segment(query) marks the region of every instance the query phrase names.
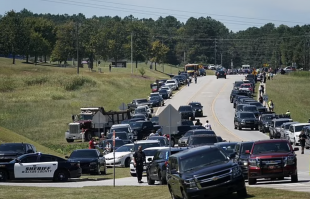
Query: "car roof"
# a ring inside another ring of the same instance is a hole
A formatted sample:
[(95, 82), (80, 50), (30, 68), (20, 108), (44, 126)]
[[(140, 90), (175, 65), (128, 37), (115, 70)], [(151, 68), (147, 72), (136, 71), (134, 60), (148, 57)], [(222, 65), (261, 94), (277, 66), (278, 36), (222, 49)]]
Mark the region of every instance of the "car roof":
[(192, 107), (189, 105), (183, 105), (179, 106), (179, 108), (182, 107)]
[(189, 105), (194, 104), (200, 104), (201, 106), (201, 103), (199, 102), (190, 102)]
[(192, 135), (189, 137), (218, 137), (214, 134), (197, 134), (199, 135), (195, 134), (197, 135)]
[(130, 144), (126, 144), (122, 146), (133, 146), (135, 144), (132, 143)]
[(270, 140), (259, 140), (254, 142), (254, 144), (262, 143), (266, 143), (281, 142), (288, 142), (288, 140), (284, 139), (274, 139)]
[(149, 147), (145, 149), (142, 150), (154, 150), (165, 149), (169, 149), (169, 147), (165, 147), (161, 146), (162, 147)]
[(134, 144), (138, 144), (147, 143), (157, 143), (160, 141), (156, 140), (141, 140), (139, 141), (135, 141)]
[(243, 144), (254, 143), (256, 141), (247, 141), (243, 142), (239, 142), (237, 143), (242, 145)]
[(148, 122), (152, 122), (150, 121), (146, 121), (138, 120), (140, 121), (135, 121), (135, 123), (139, 123)]
[(310, 123), (295, 123), (297, 124), (292, 124), (292, 126), (300, 126), (309, 125), (310, 127)]
[(293, 119), (290, 118), (276, 118), (278, 119), (273, 119), (273, 121), (288, 121)]
[(253, 105), (246, 104), (245, 107), (255, 107), (257, 106)]
[(227, 145), (234, 144), (238, 144), (238, 142), (216, 142), (218, 143), (214, 143), (214, 145)]
[(187, 150), (182, 151), (172, 155), (169, 157), (174, 157), (179, 158), (183, 156), (191, 156), (192, 154), (196, 154), (197, 152), (201, 152), (203, 150), (207, 151), (210, 150), (214, 149), (219, 150), (216, 146), (215, 146), (206, 145), (197, 147), (193, 148), (190, 148)]
[(253, 112), (243, 111), (237, 111), (237, 113), (246, 113), (255, 114)]
[(110, 127), (112, 128), (118, 128), (131, 126), (128, 124), (115, 124)]

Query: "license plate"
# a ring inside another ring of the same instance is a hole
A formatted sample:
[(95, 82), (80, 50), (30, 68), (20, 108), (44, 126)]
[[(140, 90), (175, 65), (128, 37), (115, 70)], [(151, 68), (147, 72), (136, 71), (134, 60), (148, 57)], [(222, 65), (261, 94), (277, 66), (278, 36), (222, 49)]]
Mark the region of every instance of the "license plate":
[(272, 165), (273, 166), (268, 166), (268, 169), (275, 169), (276, 167)]

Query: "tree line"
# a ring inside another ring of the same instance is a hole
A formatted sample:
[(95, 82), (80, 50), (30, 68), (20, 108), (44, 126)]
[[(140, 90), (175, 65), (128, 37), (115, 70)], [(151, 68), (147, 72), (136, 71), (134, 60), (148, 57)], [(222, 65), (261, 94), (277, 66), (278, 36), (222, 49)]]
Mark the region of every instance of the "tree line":
[(158, 63), (167, 63), (175, 65), (181, 65), (186, 63), (221, 64), (229, 69), (232, 61), (234, 67), (239, 67), (243, 64), (249, 64), (255, 67), (260, 67), (266, 63), (273, 67), (285, 66), (293, 63), (305, 69), (309, 69), (310, 58), (309, 44), (310, 26), (308, 25), (290, 27), (285, 25), (281, 25), (277, 27), (273, 24), (269, 23), (259, 28), (253, 27), (235, 33), (231, 31), (222, 23), (209, 17), (189, 18), (184, 24), (172, 16), (160, 17), (156, 20), (149, 18), (138, 19), (131, 15), (123, 18), (106, 16), (87, 18), (82, 14), (74, 15), (67, 15), (37, 14), (24, 9), (19, 12), (11, 11), (0, 17), (0, 55), (13, 55), (13, 64), (16, 56), (21, 55), (26, 57), (26, 63), (32, 56), (37, 61), (38, 57), (44, 57), (44, 62), (48, 58), (53, 61), (64, 62), (70, 59), (79, 57), (78, 64), (84, 58), (89, 60), (91, 67), (96, 60), (111, 60), (118, 61), (124, 59), (130, 60), (132, 54), (134, 63), (146, 61)]

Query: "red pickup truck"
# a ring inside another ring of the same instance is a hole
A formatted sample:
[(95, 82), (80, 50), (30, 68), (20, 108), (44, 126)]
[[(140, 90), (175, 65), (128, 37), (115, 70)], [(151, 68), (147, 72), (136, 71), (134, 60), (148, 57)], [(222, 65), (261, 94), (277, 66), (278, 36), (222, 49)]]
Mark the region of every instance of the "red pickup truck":
[(297, 159), (296, 155), (294, 151), (298, 151), (300, 148), (292, 148), (291, 144), (286, 140), (272, 139), (274, 140), (269, 140), (255, 141), (253, 145), (251, 150), (247, 150), (245, 153), (250, 155), (248, 161), (248, 182), (250, 186), (257, 183), (257, 179), (263, 178), (267, 178), (282, 180), (286, 177), (291, 177), (291, 182), (298, 182), (297, 165)]

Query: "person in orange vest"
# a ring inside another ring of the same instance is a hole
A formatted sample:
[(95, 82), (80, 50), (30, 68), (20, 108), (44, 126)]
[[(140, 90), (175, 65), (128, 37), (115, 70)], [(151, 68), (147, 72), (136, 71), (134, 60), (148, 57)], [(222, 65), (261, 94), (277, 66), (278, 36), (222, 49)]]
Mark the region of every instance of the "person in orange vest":
[(89, 149), (95, 149), (96, 141), (95, 143), (95, 138), (92, 138), (89, 142)]

